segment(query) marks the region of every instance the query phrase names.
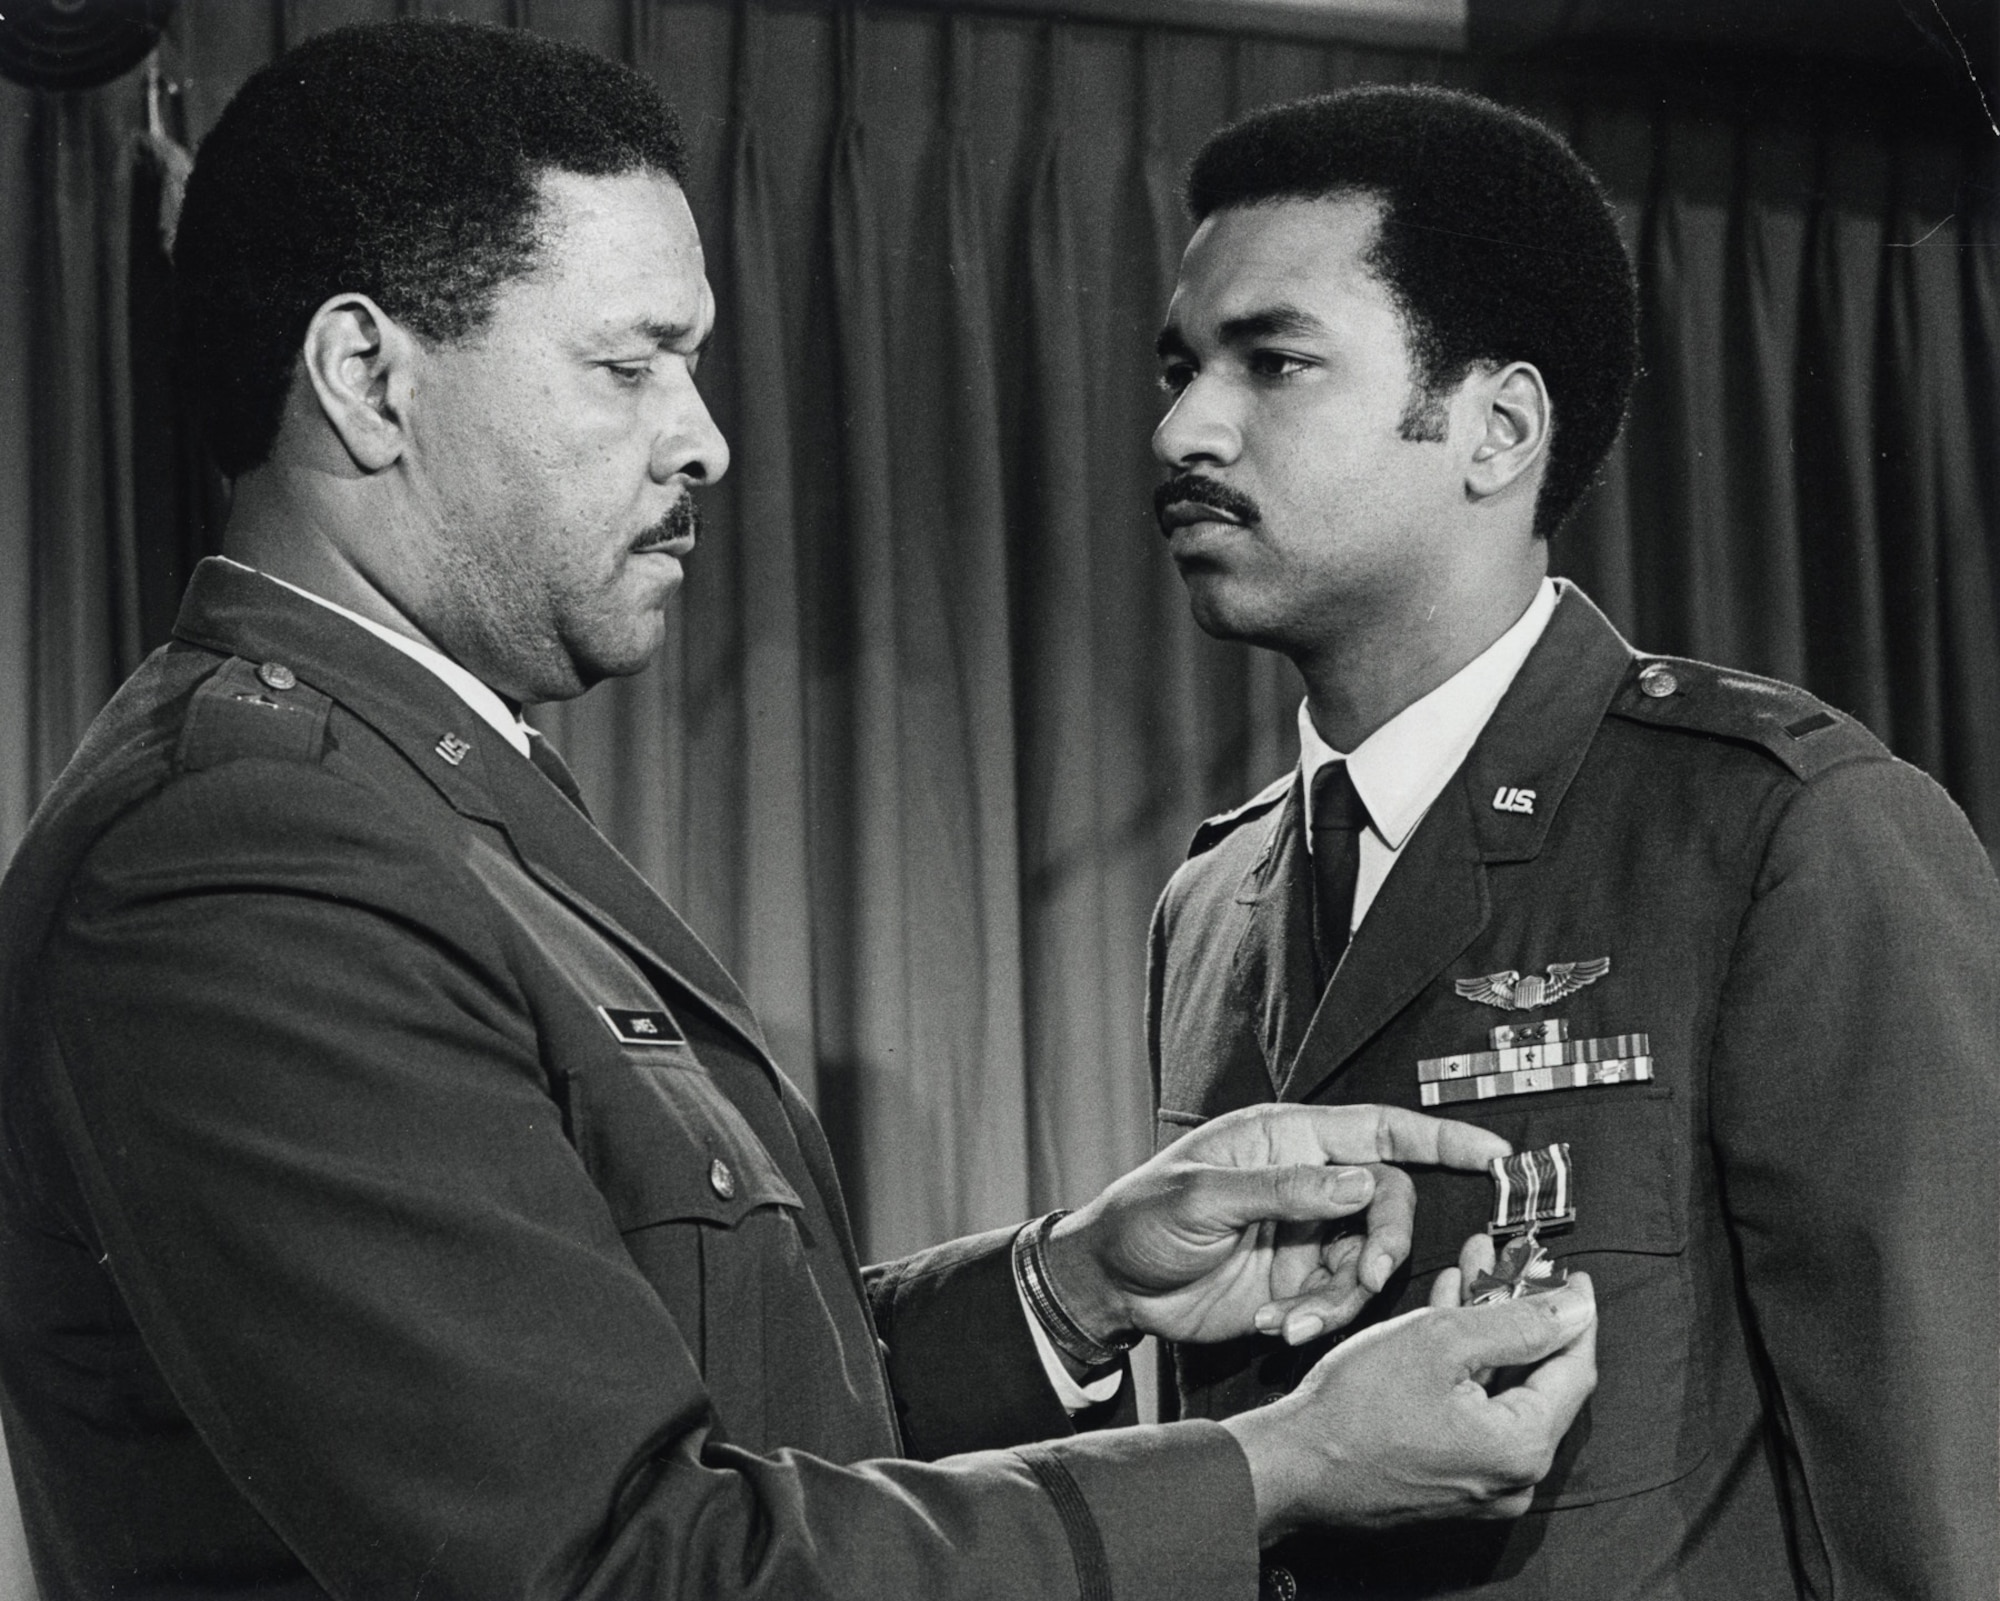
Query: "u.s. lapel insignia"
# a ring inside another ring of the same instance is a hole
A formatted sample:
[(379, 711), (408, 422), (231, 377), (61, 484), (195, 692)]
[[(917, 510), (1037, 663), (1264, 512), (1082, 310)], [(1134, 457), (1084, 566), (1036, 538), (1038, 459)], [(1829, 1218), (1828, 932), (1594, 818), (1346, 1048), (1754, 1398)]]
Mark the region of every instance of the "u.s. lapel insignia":
[(461, 764), (472, 749), (471, 744), (453, 732), (446, 732), (438, 741), (435, 747), (437, 754), (449, 764), (455, 767)]
[(1456, 992), (1465, 999), (1507, 1010), (1530, 1010), (1549, 1005), (1603, 978), (1610, 970), (1611, 962), (1608, 956), (1572, 962), (1551, 964), (1546, 977), (1509, 970), (1453, 982)]
[(1530, 816), (1534, 814), (1537, 795), (1536, 790), (1512, 786), (1502, 786), (1496, 792), (1491, 805), (1497, 811)]

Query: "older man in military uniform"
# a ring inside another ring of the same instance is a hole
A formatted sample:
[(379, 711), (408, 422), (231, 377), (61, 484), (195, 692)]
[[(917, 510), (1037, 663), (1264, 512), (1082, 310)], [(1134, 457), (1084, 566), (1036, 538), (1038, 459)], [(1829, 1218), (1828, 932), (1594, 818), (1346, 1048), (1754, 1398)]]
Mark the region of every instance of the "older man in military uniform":
[[(31, 827), (0, 896), (0, 1401), (44, 1596), (444, 1598), (1248, 1596), (1262, 1538), (1301, 1524), (1472, 1510), (1517, 1514), (1592, 1381), (1588, 1287), (1527, 1307), (1439, 1310), (1335, 1356), (1285, 1405), (1221, 1425), (1099, 1429), (1124, 1347), (1140, 1329), (1194, 1339), (1244, 1333), (1261, 1304), (1338, 1314), (1384, 1274), (1269, 1241), (1267, 1219), (1337, 1219), (1372, 1200), (1373, 1236), (1393, 1259), (1407, 1246), (1408, 1184), (1378, 1159), (1480, 1164), (1505, 1142), (1405, 1111), (1261, 1110), (1201, 1134), (1079, 1209), (861, 1273), (825, 1142), (729, 974), (592, 826), (565, 768), (518, 714), (648, 660), (696, 534), (690, 495), (729, 459), (693, 379), (714, 315), (670, 112), (638, 74), (526, 34), (448, 23), (324, 34), (250, 80), (200, 151), (176, 248), (187, 364), (233, 496), (225, 559), (198, 570), (175, 632), (109, 706)], [(1491, 1398), (1466, 1375), (1502, 1361), (1540, 1365)]]
[[(1155, 920), (1152, 1036), (1162, 1137), (1261, 1099), (1437, 1106), (1503, 1133), (1524, 1153), (1504, 1189), (1456, 1174), (1425, 1177), (1416, 1249), (1378, 1310), (1414, 1305), (1482, 1224), (1508, 1240), (1500, 1272), (1485, 1241), (1462, 1264), (1504, 1295), (1589, 1267), (1602, 1302), (1603, 1383), (1521, 1522), (1369, 1539), (1318, 1533), (1283, 1548), (1283, 1594), (1991, 1599), (2000, 1580), (1996, 1471), (1996, 1076), (2000, 1076), (2000, 892), (1980, 844), (1944, 793), (1849, 719), (1790, 686), (1632, 651), (1578, 589), (1547, 578), (1548, 543), (1612, 444), (1633, 375), (1635, 309), (1629, 266), (1596, 183), (1552, 133), (1483, 100), (1430, 89), (1373, 89), (1262, 111), (1211, 139), (1190, 171), (1193, 235), (1159, 345), (1172, 406), (1156, 431), (1162, 528), (1204, 628), (1288, 654), (1305, 683), (1299, 767), (1237, 811), (1203, 825)], [(1174, 1354), (1175, 1396), (1184, 1416), (1229, 1417), (1287, 1390), (1314, 1352), (1236, 1342)]]

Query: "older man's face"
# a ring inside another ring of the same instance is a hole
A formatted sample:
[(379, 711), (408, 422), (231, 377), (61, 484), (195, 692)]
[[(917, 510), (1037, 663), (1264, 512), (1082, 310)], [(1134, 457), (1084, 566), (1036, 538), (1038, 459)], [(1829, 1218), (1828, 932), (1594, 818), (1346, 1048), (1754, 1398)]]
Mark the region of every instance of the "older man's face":
[(424, 632), (501, 693), (526, 701), (567, 698), (605, 677), (636, 672), (662, 643), (665, 607), (696, 537), (690, 487), (718, 480), (728, 466), (728, 450), (693, 383), (697, 360), (715, 317), (698, 235), (681, 189), (664, 176), (642, 171), (605, 178), (553, 172), (541, 178), (545, 243), (535, 268), (499, 289), (490, 321), (469, 339), (428, 349), (418, 376), (411, 467), (427, 530), (422, 592), (409, 606)]
[(1155, 455), (1170, 474), (1158, 500), (1161, 524), (1204, 629), (1299, 655), (1324, 648), (1359, 619), (1390, 617), (1431, 586), (1455, 554), (1450, 536), (1464, 484), (1454, 456), (1432, 436), (1413, 440), (1403, 425), (1417, 379), (1397, 305), (1364, 258), (1379, 228), (1380, 203), (1363, 197), (1229, 207), (1206, 218), (1188, 247), (1160, 341), (1162, 381), (1173, 400), (1153, 439)]

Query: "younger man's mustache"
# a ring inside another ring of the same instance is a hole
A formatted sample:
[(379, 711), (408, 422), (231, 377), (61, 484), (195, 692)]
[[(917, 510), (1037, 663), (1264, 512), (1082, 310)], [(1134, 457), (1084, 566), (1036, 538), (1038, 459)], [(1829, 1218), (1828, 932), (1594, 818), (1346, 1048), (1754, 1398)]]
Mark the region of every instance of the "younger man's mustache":
[(1201, 473), (1189, 471), (1176, 474), (1155, 488), (1154, 497), (1155, 517), (1164, 535), (1173, 531), (1166, 520), (1167, 507), (1177, 503), (1194, 503), (1207, 506), (1246, 526), (1254, 524), (1261, 519), (1257, 504), (1247, 495)]

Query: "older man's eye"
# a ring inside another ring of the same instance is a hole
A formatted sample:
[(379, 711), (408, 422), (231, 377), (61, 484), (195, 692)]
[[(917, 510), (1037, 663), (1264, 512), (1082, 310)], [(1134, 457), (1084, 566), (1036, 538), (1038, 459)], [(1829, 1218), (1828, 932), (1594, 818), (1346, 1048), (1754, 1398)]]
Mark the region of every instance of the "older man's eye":
[(650, 363), (604, 363), (605, 368), (620, 385), (636, 386), (648, 376), (651, 370)]

